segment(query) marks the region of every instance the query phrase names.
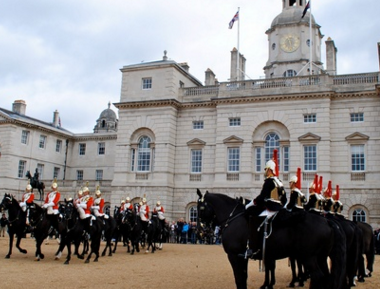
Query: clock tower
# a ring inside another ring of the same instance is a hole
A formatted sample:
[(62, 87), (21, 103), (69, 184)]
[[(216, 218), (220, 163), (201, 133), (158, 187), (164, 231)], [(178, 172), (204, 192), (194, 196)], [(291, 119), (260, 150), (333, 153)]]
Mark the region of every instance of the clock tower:
[(310, 74), (310, 58), (312, 61), (312, 74), (317, 74), (321, 73), (322, 66), (321, 57), (321, 41), (323, 37), (320, 31), (320, 27), (315, 21), (314, 17), (308, 11), (302, 18), (303, 12), (307, 4), (307, 0), (281, 0), (283, 5), (283, 10), (272, 22), (271, 26), (266, 32), (268, 39), (269, 58), (264, 68), (265, 78), (288, 77), (299, 75), (301, 76)]

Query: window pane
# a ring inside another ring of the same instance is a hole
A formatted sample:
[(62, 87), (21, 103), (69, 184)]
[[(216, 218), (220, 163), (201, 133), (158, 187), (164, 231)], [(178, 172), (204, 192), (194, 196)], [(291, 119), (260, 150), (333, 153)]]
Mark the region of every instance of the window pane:
[(103, 170), (96, 170), (96, 180), (98, 181), (103, 180)]
[(152, 87), (152, 78), (143, 78), (142, 81), (142, 88), (145, 89), (151, 89)]
[(62, 145), (62, 141), (61, 140), (57, 140), (56, 145), (56, 152), (60, 152), (61, 150)]
[(198, 213), (197, 212), (197, 208), (196, 206), (192, 206), (191, 208), (190, 206), (189, 213), (189, 218), (191, 222), (196, 222), (197, 220)]
[(261, 164), (261, 148), (259, 147), (257, 148), (255, 148), (256, 154), (255, 152), (256, 158), (256, 172), (261, 172), (262, 169)]
[(40, 180), (43, 179), (44, 165), (42, 164), (37, 164), (37, 169), (39, 174), (39, 178)]
[(131, 171), (135, 171), (135, 149), (131, 149)]
[(202, 169), (202, 150), (192, 150), (191, 153), (191, 172), (194, 173), (201, 173)]
[(364, 149), (364, 145), (352, 145), (351, 148), (351, 157), (352, 167), (352, 171), (364, 171), (365, 169), (365, 160)]
[(26, 144), (28, 143), (29, 131), (22, 130), (24, 131), (22, 131), (21, 142), (22, 144)]
[(308, 114), (304, 115), (304, 123), (315, 123), (316, 121), (316, 114)]
[(83, 170), (77, 170), (77, 180), (83, 180)]
[(238, 172), (240, 169), (240, 148), (228, 148), (228, 171), (231, 172)]
[(24, 176), (25, 169), (26, 165), (26, 161), (19, 160), (21, 161), (19, 161), (18, 172), (18, 178), (23, 178)]
[(86, 151), (86, 144), (84, 143), (80, 143), (79, 146), (79, 155), (85, 155)]
[(40, 138), (39, 144), (39, 148), (43, 148), (41, 149), (45, 148), (46, 144), (46, 136), (41, 135)]
[(54, 167), (53, 178), (53, 179), (56, 178), (58, 179), (59, 177), (60, 168), (56, 167)]
[(240, 117), (235, 117), (237, 118), (230, 118), (229, 121), (229, 126), (239, 126), (241, 125), (241, 121)]
[(150, 171), (151, 153), (151, 151), (149, 145), (151, 141), (149, 137), (145, 136), (140, 139), (138, 150), (138, 157), (137, 170), (140, 171)]
[(194, 121), (193, 124), (193, 129), (202, 129), (204, 128), (204, 124), (203, 121)]
[(279, 136), (275, 133), (272, 133), (268, 134), (265, 140), (266, 140), (265, 149), (265, 162), (266, 162), (271, 159), (272, 159), (273, 155), (273, 151), (276, 149), (278, 152), (278, 165), (281, 166), (281, 156), (279, 144), (280, 144), (279, 141), (280, 140)]
[(101, 142), (103, 143), (98, 143), (98, 154), (100, 155), (104, 155), (105, 153), (105, 143)]
[(317, 169), (317, 160), (316, 149), (316, 145), (310, 145), (308, 146), (304, 146), (304, 170), (307, 171), (316, 171)]
[(351, 113), (350, 116), (351, 122), (363, 122), (364, 120), (364, 113)]
[(366, 214), (364, 210), (360, 209), (356, 209), (353, 213), (353, 221), (362, 222), (366, 222)]
[(285, 172), (289, 172), (289, 148), (290, 147), (286, 146), (284, 147), (283, 148), (283, 171)]

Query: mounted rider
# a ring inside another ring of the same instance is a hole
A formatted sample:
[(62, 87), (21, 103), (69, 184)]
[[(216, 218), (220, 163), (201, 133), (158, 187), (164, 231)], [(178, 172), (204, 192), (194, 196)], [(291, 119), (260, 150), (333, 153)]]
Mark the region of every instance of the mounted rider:
[(333, 193), (332, 197), (334, 200), (335, 201), (333, 207), (334, 213), (338, 216), (340, 216), (344, 217), (342, 213), (343, 207), (343, 205), (341, 201), (340, 200), (340, 195), (339, 184), (338, 186), (337, 184), (335, 193)]
[(23, 194), (22, 199), (19, 205), (24, 212), (26, 212), (26, 228), (28, 232), (32, 230), (33, 229), (28, 226), (30, 226), (29, 215), (29, 209), (33, 204), (34, 198), (34, 194), (32, 191), (32, 187), (28, 182), (28, 184), (26, 187), (25, 193)]
[(139, 213), (138, 211), (144, 230), (146, 230), (147, 226), (151, 223), (149, 219), (149, 207), (147, 203), (147, 199), (144, 197), (142, 200), (142, 204), (139, 208)]
[(156, 203), (156, 205), (153, 210), (153, 214), (156, 214), (161, 223), (162, 227), (163, 229), (165, 225), (165, 218), (164, 213), (165, 211), (163, 206), (162, 206), (160, 201), (158, 200)]
[(309, 199), (307, 203), (306, 203), (304, 207), (306, 211), (308, 211), (316, 213), (321, 213), (323, 209), (323, 207), (324, 197), (320, 194), (322, 187), (322, 182), (323, 178), (321, 175), (318, 182), (318, 175), (316, 174), (313, 182), (310, 184), (309, 189)]
[[(277, 150), (274, 150), (273, 160), (271, 159), (266, 163), (264, 171), (265, 180), (261, 191), (259, 195), (245, 207), (249, 215), (256, 215), (260, 212), (259, 216), (266, 216), (265, 222), (277, 214), (283, 208), (287, 201), (286, 194), (283, 184), (278, 178), (278, 166), (276, 165), (277, 161)], [(260, 240), (259, 239), (259, 234), (254, 234), (254, 231), (258, 228), (260, 224), (256, 224), (257, 219), (255, 216), (254, 221), (250, 222), (249, 229), (249, 239), (247, 243), (247, 251), (243, 254), (238, 255), (245, 258), (257, 258), (262, 250), (259, 247)], [(254, 245), (257, 248), (253, 248)]]
[(293, 176), (291, 177), (289, 182), (290, 190), (290, 196), (289, 201), (286, 206), (287, 211), (304, 211), (304, 204), (306, 203), (306, 199), (305, 195), (301, 192), (301, 170), (299, 167), (297, 171), (297, 176)]
[(128, 197), (125, 199), (125, 203), (123, 209), (126, 213), (127, 210), (129, 210), (133, 211), (133, 203), (132, 205), (130, 197)]
[(57, 183), (55, 178), (51, 186), (52, 190), (48, 193), (42, 206), (42, 208), (47, 210), (47, 217), (50, 221), (51, 222), (51, 226), (58, 231), (59, 213), (59, 207), (60, 193), (58, 190), (58, 185)]
[(328, 214), (333, 215), (334, 213), (333, 211), (334, 201), (332, 198), (332, 185), (330, 180), (328, 183), (328, 185), (323, 192), (324, 200), (325, 198), (323, 206), (324, 210), (324, 214)]
[(104, 204), (104, 200), (101, 196), (101, 192), (99, 189), (99, 185), (95, 193), (96, 197), (91, 208), (93, 212), (93, 214), (97, 217), (108, 219), (109, 217), (108, 215), (103, 212)]
[(91, 195), (90, 196), (90, 191), (88, 187), (86, 186), (82, 188), (83, 193), (83, 197), (81, 198), (79, 203), (77, 204), (77, 208), (79, 215), (79, 216), (83, 223), (84, 227), (84, 228), (88, 233), (89, 231), (89, 227), (92, 226), (92, 220), (96, 218), (91, 215), (91, 208), (93, 204), (93, 199)]

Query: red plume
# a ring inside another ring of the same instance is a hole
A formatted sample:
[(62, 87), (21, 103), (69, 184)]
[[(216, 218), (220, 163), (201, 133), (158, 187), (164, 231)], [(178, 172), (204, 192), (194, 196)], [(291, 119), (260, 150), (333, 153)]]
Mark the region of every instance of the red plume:
[(319, 178), (319, 181), (317, 193), (319, 193), (320, 194), (322, 190), (323, 182), (323, 178), (321, 175)]
[(301, 168), (297, 168), (297, 181), (296, 186), (300, 191), (301, 189)]
[(326, 196), (327, 198), (331, 198), (332, 196), (332, 184), (331, 179), (328, 183), (328, 187), (326, 192)]
[(313, 183), (314, 187), (314, 191), (317, 192), (318, 188), (318, 176), (316, 173), (314, 179)]
[(275, 164), (276, 165), (274, 174), (278, 177), (279, 175), (278, 157), (278, 153), (277, 149), (274, 149), (273, 152), (273, 160)]
[(339, 186), (340, 185), (336, 185), (336, 201), (338, 201), (340, 197)]

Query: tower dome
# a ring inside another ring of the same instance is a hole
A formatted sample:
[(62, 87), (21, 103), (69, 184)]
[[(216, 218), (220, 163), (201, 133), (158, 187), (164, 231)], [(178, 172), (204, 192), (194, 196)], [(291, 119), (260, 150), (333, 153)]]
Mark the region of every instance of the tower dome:
[[(301, 7), (290, 7), (292, 8), (283, 9), (283, 11), (277, 16), (276, 16), (272, 22), (271, 27), (272, 29), (276, 27), (277, 26), (289, 25), (300, 24), (304, 23), (305, 25), (309, 25), (310, 13), (306, 13), (304, 17), (302, 19), (303, 10), (305, 10)], [(315, 20), (313, 16), (311, 16), (312, 24), (312, 25), (316, 24)]]
[(117, 126), (118, 120), (115, 112), (111, 109), (110, 110), (111, 103), (109, 102), (108, 104), (108, 108), (102, 111), (97, 121), (97, 123), (94, 128), (94, 133), (100, 132), (117, 131)]

